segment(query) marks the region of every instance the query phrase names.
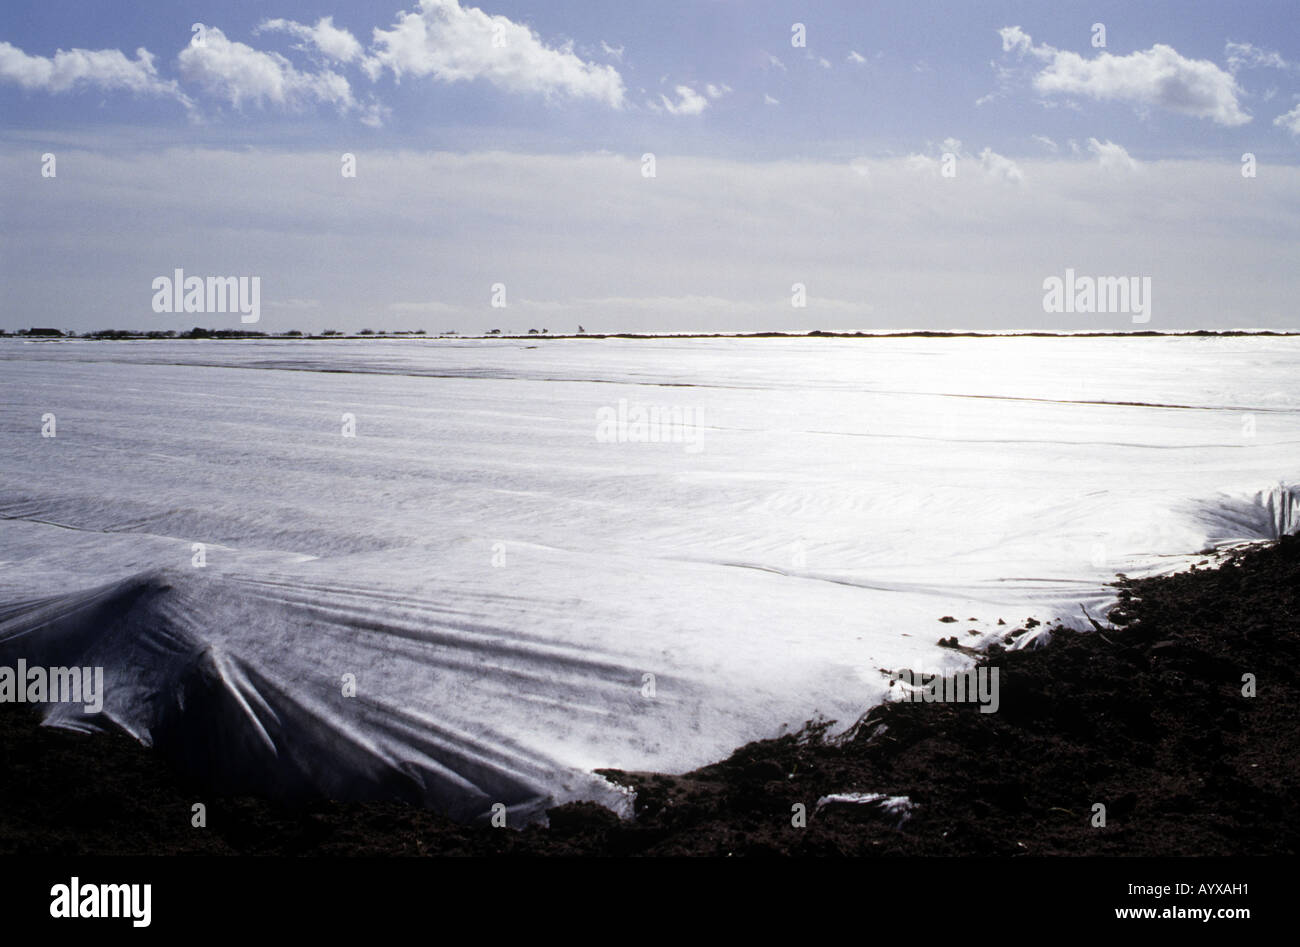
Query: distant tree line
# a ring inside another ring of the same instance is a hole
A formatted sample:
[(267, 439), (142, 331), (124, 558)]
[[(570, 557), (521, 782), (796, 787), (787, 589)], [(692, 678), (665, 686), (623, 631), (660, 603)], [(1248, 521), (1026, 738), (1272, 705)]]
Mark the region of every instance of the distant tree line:
[[(675, 335), (674, 338), (802, 338), (813, 337), (836, 338), (1034, 338), (1154, 337), (1158, 336), (1187, 337), (1296, 336), (1300, 333), (1284, 330), (1201, 330), (1162, 332), (1151, 330), (1127, 331), (1055, 332), (1038, 331), (1020, 332), (921, 330), (891, 332), (835, 331), (816, 330), (807, 332), (764, 331), (744, 333), (701, 332)], [(185, 331), (105, 329), (81, 333), (45, 327), (33, 327), (14, 331), (0, 329), (0, 336), (43, 339), (130, 340), (155, 339), (296, 339), (428, 336), (427, 330), (382, 330), (364, 329), (354, 334), (329, 329), (314, 333), (292, 330), (276, 333), (239, 329), (215, 329), (195, 327)], [(635, 339), (660, 337), (653, 333), (620, 332), (596, 334), (588, 337)], [(484, 336), (503, 337), (502, 329), (495, 328), (485, 331)], [(549, 329), (528, 329), (528, 335), (549, 335)], [(439, 337), (455, 337), (459, 335), (456, 330), (443, 330)], [(577, 335), (586, 335), (586, 330), (579, 325)], [(506, 336), (521, 339), (527, 336)]]

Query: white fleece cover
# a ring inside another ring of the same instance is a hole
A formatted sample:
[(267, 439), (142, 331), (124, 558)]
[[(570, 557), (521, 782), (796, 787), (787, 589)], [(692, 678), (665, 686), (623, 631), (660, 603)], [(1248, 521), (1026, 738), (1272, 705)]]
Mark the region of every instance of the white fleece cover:
[[(1103, 618), (1115, 573), (1146, 574), (1198, 562), (1200, 551), (1294, 532), (1300, 496), (1300, 338), (765, 339), (52, 342), (0, 341), (0, 662), (105, 667), (106, 705), (98, 716), (71, 704), (47, 705), (47, 724), (83, 729), (121, 728), (219, 785), (277, 793), (325, 792), (341, 798), (400, 798), (474, 819), (503, 802), (514, 825), (561, 801), (592, 798), (626, 814), (629, 797), (591, 771), (605, 767), (682, 772), (822, 715), (846, 727), (889, 692), (885, 668), (954, 669), (970, 659), (936, 645), (946, 635), (975, 646), (1035, 618), (1088, 628), (1080, 606)], [(598, 437), (598, 419), (619, 416), (653, 406), (671, 406), (693, 426), (658, 431), (694, 444)], [(44, 415), (55, 415), (55, 437), (41, 437)]]

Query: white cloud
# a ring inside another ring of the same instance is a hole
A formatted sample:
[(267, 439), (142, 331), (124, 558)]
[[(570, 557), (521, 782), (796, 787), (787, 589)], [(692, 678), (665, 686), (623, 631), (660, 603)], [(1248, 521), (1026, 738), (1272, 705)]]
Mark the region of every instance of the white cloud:
[(1031, 55), (1041, 59), (1051, 59), (1056, 50), (1045, 44), (1036, 48), (1032, 42), (1032, 38), (1018, 26), (1001, 28), (997, 31), (1001, 39), (1003, 52), (1016, 52), (1020, 55)]
[(779, 100), (775, 98), (770, 95), (765, 93), (764, 96), (764, 103), (767, 105), (775, 106), (780, 104)]
[[(977, 161), (980, 170), (985, 178), (1010, 183), (1021, 183), (1024, 179), (1024, 175), (1020, 167), (1013, 161), (987, 147), (976, 156), (965, 150), (962, 141), (953, 137), (947, 137), (939, 145), (943, 153), (952, 155), (963, 162)], [(903, 165), (910, 171), (928, 174), (938, 174), (941, 169), (941, 160), (924, 154), (913, 154), (904, 160)], [(855, 167), (858, 172), (865, 175), (866, 171)]]
[(1104, 53), (1094, 60), (1087, 60), (1075, 53), (1061, 52), (1035, 80), (1035, 88), (1041, 92), (1085, 95), (1096, 99), (1125, 101), (1144, 106), (1155, 105), (1198, 118), (1208, 118), (1220, 125), (1235, 126), (1248, 123), (1252, 118), (1240, 108), (1237, 97), (1240, 90), (1231, 76), (1209, 61), (1185, 59), (1169, 46), (1158, 44), (1151, 49), (1119, 57)]
[(605, 54), (621, 62), (623, 58), (625, 47), (621, 46), (615, 47), (602, 40), (600, 44), (602, 49)]
[(1088, 138), (1088, 151), (1097, 156), (1099, 165), (1106, 170), (1131, 171), (1136, 170), (1139, 166), (1138, 162), (1132, 158), (1124, 147), (1109, 140), (1103, 143), (1094, 138)]
[(585, 62), (573, 53), (569, 45), (559, 48), (548, 46), (527, 26), (498, 15), (490, 15), (475, 7), (462, 7), (457, 0), (420, 0), (418, 12), (401, 12), (390, 30), (374, 29), (373, 57), (366, 65), (372, 79), (387, 68), (400, 80), (403, 76), (432, 77), (445, 83), (481, 79), (504, 91), (596, 100), (617, 109), (624, 105), (623, 79), (613, 66)]
[(1225, 54), (1229, 71), (1235, 73), (1243, 69), (1256, 68), (1274, 68), (1284, 70), (1294, 68), (1294, 64), (1290, 63), (1277, 52), (1256, 47), (1249, 43), (1240, 43), (1228, 41), (1225, 47)]
[(267, 103), (291, 110), (298, 110), (317, 104), (331, 104), (344, 113), (355, 107), (349, 83), (343, 76), (328, 70), (317, 73), (298, 71), (283, 55), (258, 50), (237, 41), (230, 41), (217, 27), (208, 27), (204, 46), (188, 45), (177, 57), (182, 78), (200, 85), (208, 94), (224, 99), (238, 109), (247, 101), (261, 106)]
[(1032, 139), (1042, 145), (1053, 153), (1059, 151), (1059, 147), (1055, 141), (1049, 137), (1037, 134), (1033, 134)]
[(1069, 95), (1089, 97), (1099, 101), (1121, 101), (1143, 108), (1159, 107), (1190, 116), (1209, 119), (1220, 125), (1239, 126), (1252, 120), (1242, 108), (1238, 99), (1242, 92), (1233, 75), (1208, 60), (1188, 59), (1166, 44), (1155, 44), (1151, 49), (1118, 56), (1105, 52), (1091, 59), (1044, 44), (1035, 46), (1030, 36), (1018, 27), (1007, 27), (999, 30), (1003, 51), (1033, 56), (1046, 64), (1033, 80), (1034, 89), (1046, 95)]
[(712, 99), (718, 99), (727, 94), (733, 91), (727, 84), (717, 85), (710, 83), (705, 86), (706, 94)]
[(979, 155), (982, 169), (990, 176), (1012, 183), (1017, 183), (1023, 180), (1024, 174), (1016, 163), (986, 147)]
[(905, 160), (904, 165), (909, 171), (927, 173), (938, 173), (940, 162), (936, 159), (919, 153), (908, 156)]
[(328, 58), (338, 62), (347, 63), (360, 58), (362, 54), (361, 43), (348, 31), (334, 26), (332, 16), (322, 17), (313, 27), (280, 18), (265, 20), (253, 32), (276, 31), (286, 32), (304, 41)]
[(1276, 126), (1286, 129), (1293, 135), (1300, 137), (1300, 103), (1294, 108), (1288, 112), (1278, 116), (1273, 123)]
[(137, 49), (135, 60), (129, 59), (121, 50), (107, 49), (94, 51), (84, 49), (58, 50), (52, 58), (28, 54), (7, 42), (0, 41), (0, 80), (16, 83), (26, 90), (53, 93), (65, 93), (87, 88), (95, 88), (105, 91), (129, 91), (136, 94), (155, 95), (173, 98), (187, 106), (192, 104), (173, 80), (162, 80), (157, 74), (153, 54), (143, 47)]
[(855, 51), (851, 50), (846, 58), (846, 61), (861, 65), (867, 62), (866, 58)]
[[(994, 73), (997, 85), (995, 90), (979, 98), (975, 102), (976, 106), (982, 106), (990, 102), (1007, 97), (1012, 91), (1015, 84), (1024, 78), (1024, 70), (1020, 68), (1009, 67), (994, 60), (990, 60), (990, 66)], [(1004, 52), (1008, 49), (1007, 37), (1003, 36)], [(1006, 28), (1018, 31), (1018, 27)], [(1012, 48), (1017, 48), (1013, 42)]]
[(787, 71), (787, 68), (781, 59), (774, 55), (769, 53), (764, 53), (767, 57), (767, 63), (769, 67), (777, 68), (783, 71)]
[(360, 106), (360, 122), (369, 127), (377, 128), (383, 126), (391, 116), (392, 109), (374, 100)]
[(660, 96), (664, 108), (670, 115), (700, 115), (708, 105), (708, 100), (686, 85), (679, 85), (674, 88), (679, 100), (676, 104), (665, 96)]

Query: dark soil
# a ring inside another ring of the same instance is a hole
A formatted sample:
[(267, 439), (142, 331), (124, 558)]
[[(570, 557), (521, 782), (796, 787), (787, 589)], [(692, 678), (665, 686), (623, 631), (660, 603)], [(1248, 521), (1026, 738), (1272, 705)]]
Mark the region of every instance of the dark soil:
[[(549, 828), (505, 829), (455, 823), (435, 813), (397, 804), (316, 802), (291, 808), (252, 798), (213, 798), (173, 776), (149, 751), (122, 735), (85, 736), (39, 727), (26, 707), (0, 706), (0, 853), (10, 854), (629, 855), (1215, 855), (1296, 853), (1300, 846), (1300, 685), (1296, 671), (1300, 659), (1300, 537), (1229, 556), (1216, 567), (1162, 578), (1120, 582), (1120, 603), (1098, 633), (1056, 631), (1046, 648), (1006, 652), (996, 645), (981, 663), (1000, 668), (1000, 708), (981, 714), (975, 704), (892, 703), (873, 709), (839, 741), (824, 741), (824, 727), (742, 747), (727, 760), (684, 775), (604, 772), (637, 790), (637, 819), (627, 823), (592, 803), (551, 809)], [(871, 804), (815, 804), (824, 795), (853, 792), (905, 796), (915, 805), (905, 822)], [(191, 827), (191, 804), (206, 801), (208, 827)], [(795, 804), (806, 807), (806, 827), (791, 824)], [(1256, 697), (1242, 695), (1245, 674), (1255, 675)], [(1092, 825), (1097, 803), (1106, 806), (1106, 826)]]

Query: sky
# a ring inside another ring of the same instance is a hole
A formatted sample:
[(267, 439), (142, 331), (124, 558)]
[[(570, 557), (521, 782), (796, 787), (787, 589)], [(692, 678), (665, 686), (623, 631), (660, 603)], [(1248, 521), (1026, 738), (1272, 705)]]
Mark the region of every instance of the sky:
[[(745, 2), (738, 0), (588, 2), (267, 0), (199, 4), (9, 0), (0, 14), (0, 328), (249, 328), (261, 331), (380, 330), (548, 332), (962, 329), (1072, 331), (1300, 328), (1295, 304), (1300, 226), (1300, 17), (1295, 2)], [(258, 277), (258, 323), (246, 324), (238, 311), (158, 312), (156, 280)], [(1122, 298), (1073, 291), (1087, 281), (1133, 291)], [(1053, 280), (1069, 288), (1070, 306), (1048, 303)]]

